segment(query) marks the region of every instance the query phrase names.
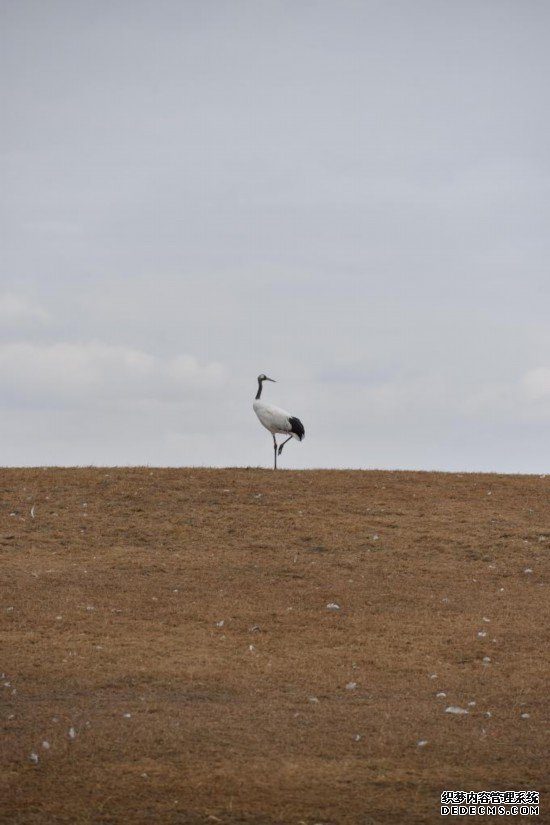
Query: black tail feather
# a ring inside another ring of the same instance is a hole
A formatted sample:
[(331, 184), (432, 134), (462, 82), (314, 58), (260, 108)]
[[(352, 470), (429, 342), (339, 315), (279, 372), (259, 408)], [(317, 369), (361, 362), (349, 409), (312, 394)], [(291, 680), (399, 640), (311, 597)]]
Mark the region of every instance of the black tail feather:
[(298, 418), (294, 417), (289, 417), (289, 422), (291, 426), (290, 432), (291, 432), (297, 435), (300, 441), (304, 438), (305, 434), (305, 430), (303, 424)]

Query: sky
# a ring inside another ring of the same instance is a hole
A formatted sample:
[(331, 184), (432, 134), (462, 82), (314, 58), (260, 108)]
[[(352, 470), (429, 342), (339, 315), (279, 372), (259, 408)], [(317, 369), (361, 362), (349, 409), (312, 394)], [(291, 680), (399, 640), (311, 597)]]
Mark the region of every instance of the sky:
[(140, 0), (0, 0), (0, 465), (156, 465), (271, 466), (272, 441), (251, 410), (259, 372), (278, 380), (264, 387), (264, 398), (303, 420), (307, 438), (287, 445), (279, 464), (291, 468), (336, 467), (544, 473), (550, 470), (550, 111), (548, 103), (550, 3), (535, 0)]

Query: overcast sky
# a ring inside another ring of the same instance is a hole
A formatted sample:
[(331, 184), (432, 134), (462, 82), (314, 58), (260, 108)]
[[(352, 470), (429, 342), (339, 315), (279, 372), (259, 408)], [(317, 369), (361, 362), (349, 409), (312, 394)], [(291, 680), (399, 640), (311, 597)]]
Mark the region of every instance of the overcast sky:
[(0, 0), (0, 390), (1, 464), (267, 465), (272, 461), (271, 437), (256, 419), (251, 407), (260, 371), (279, 381), (265, 386), (264, 397), (303, 419), (307, 439), (287, 445), (280, 464), (289, 467), (370, 467), (550, 472), (550, 110), (548, 105), (550, 4), (545, 0), (133, 0)]

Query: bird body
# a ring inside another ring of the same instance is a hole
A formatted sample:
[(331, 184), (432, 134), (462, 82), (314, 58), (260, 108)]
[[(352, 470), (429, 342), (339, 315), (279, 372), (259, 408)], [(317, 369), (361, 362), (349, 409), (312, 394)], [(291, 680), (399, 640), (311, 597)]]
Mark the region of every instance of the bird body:
[[(261, 400), (261, 395), (264, 381), (275, 381), (262, 374), (258, 378), (258, 390), (253, 404), (253, 408), (260, 422), (273, 435), (274, 449), (274, 468), (277, 469), (277, 455), (281, 455), (282, 450), (285, 444), (292, 438), (302, 441), (305, 436), (305, 430), (303, 424), (297, 417), (293, 416), (285, 410), (274, 405), (266, 403)], [(278, 447), (275, 436), (275, 434), (287, 434), (288, 438)]]
[(300, 441), (304, 438), (305, 434), (303, 426), (300, 421), (282, 408), (263, 402), (260, 400), (255, 400), (253, 404), (253, 408), (262, 425), (273, 434), (288, 434)]

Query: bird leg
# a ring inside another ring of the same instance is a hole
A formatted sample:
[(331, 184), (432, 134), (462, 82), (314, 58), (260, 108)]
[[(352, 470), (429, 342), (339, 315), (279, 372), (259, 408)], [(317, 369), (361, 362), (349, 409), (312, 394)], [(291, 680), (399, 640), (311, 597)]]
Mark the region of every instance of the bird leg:
[(276, 439), (274, 434), (273, 433), (274, 451), (274, 469), (277, 469), (277, 444)]
[(292, 439), (292, 436), (289, 436), (278, 448), (278, 455), (280, 456), (282, 452), (284, 446), (288, 441)]

